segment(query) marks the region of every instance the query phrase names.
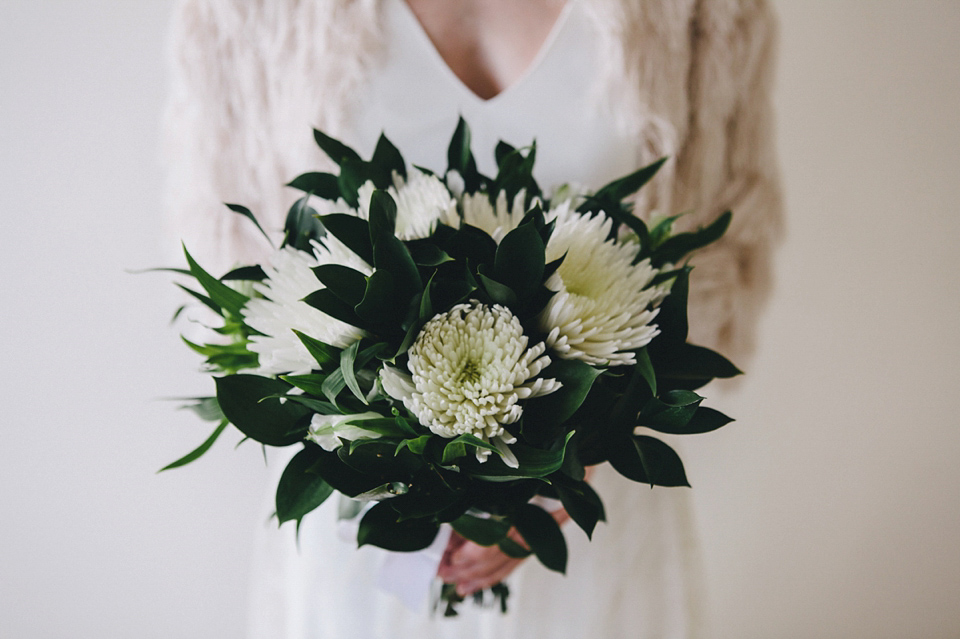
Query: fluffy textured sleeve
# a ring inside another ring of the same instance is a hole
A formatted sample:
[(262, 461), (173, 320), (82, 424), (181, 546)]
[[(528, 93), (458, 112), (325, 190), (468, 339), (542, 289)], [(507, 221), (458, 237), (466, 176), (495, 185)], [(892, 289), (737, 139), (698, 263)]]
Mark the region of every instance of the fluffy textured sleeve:
[(723, 239), (694, 257), (690, 299), (691, 341), (719, 349), (739, 364), (752, 352), (758, 315), (771, 289), (771, 256), (782, 230), (782, 204), (776, 157), (771, 103), (772, 73), (774, 63), (775, 21), (766, 2), (759, 0), (745, 0), (737, 2), (701, 1), (693, 29), (693, 53), (688, 82), (691, 110), (690, 126), (678, 157), (674, 199), (677, 210), (695, 210), (683, 220), (687, 227), (707, 223), (725, 210), (733, 211), (733, 222)]
[(279, 204), (265, 201), (265, 193), (277, 193), (282, 182), (280, 168), (267, 143), (267, 72), (260, 39), (254, 36), (253, 2), (245, 3), (222, 0), (181, 0), (176, 7), (170, 32), (170, 88), (164, 123), (164, 158), (167, 175), (166, 223), (169, 235), (180, 239), (205, 267), (219, 273), (236, 263), (261, 257), (268, 246), (249, 222), (225, 208), (224, 202), (241, 203), (258, 213)]

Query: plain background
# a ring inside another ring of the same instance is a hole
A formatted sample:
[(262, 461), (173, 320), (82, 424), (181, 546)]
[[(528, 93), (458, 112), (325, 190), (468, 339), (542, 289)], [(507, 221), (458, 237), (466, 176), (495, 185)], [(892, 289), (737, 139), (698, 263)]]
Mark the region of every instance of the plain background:
[[(763, 320), (760, 353), (740, 388), (715, 400), (739, 420), (727, 429), (686, 441), (686, 460), (700, 514), (714, 638), (960, 638), (960, 419), (960, 250), (960, 71), (960, 1), (778, 0), (781, 38), (777, 92), (779, 146), (788, 206), (788, 238), (778, 256), (777, 292)], [(177, 300), (165, 275), (129, 275), (124, 270), (163, 264), (168, 253), (157, 242), (162, 184), (158, 159), (158, 126), (165, 86), (163, 45), (171, 1), (2, 0), (0, 11), (0, 349), (0, 636), (12, 638), (240, 638), (249, 554), (265, 472), (256, 446), (231, 450), (238, 437), (224, 437), (204, 460), (182, 470), (156, 475), (155, 471), (205, 439), (207, 426), (160, 397), (209, 393), (209, 384), (166, 321)]]

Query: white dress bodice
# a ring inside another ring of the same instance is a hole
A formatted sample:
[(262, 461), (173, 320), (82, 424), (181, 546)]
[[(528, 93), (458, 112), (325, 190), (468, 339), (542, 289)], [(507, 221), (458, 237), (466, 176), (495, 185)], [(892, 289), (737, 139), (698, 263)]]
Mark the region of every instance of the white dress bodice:
[[(651, 488), (632, 483), (602, 466), (592, 480), (606, 505), (608, 522), (599, 524), (591, 543), (574, 524), (565, 527), (570, 559), (566, 576), (551, 572), (534, 560), (525, 561), (508, 580), (511, 591), (508, 615), (463, 604), (459, 618), (430, 617), (426, 603), (416, 611), (377, 585), (385, 550), (357, 546), (337, 533), (335, 498), (304, 518), (297, 543), (292, 524), (267, 526), (260, 532), (252, 582), (251, 635), (252, 639), (441, 639), (681, 638), (696, 635), (698, 591), (695, 538), (686, 489)], [(473, 151), (481, 173), (495, 174), (494, 148), (499, 139), (520, 148), (537, 139), (535, 176), (545, 192), (565, 182), (595, 188), (639, 167), (635, 145), (597, 107), (595, 29), (576, 0), (569, 1), (533, 64), (519, 80), (489, 101), (476, 96), (448, 68), (403, 0), (383, 0), (385, 53), (370, 75), (343, 139), (368, 158), (382, 130), (401, 151), (407, 162), (443, 172), (449, 139), (461, 114), (471, 127)], [(277, 480), (284, 460), (273, 460)]]
[(383, 9), (385, 45), (380, 64), (372, 70), (345, 137), (353, 142), (362, 155), (372, 153), (381, 130), (401, 151), (409, 163), (442, 172), (446, 167), (446, 149), (460, 115), (468, 122), (472, 135), (472, 147), (480, 172), (495, 175), (494, 148), (501, 139), (518, 148), (537, 142), (537, 156), (534, 174), (544, 191), (566, 182), (595, 187), (637, 168), (636, 146), (597, 106), (600, 87), (596, 86), (598, 61), (597, 38), (590, 20), (576, 0), (567, 3), (532, 64), (518, 80), (487, 101), (474, 94), (448, 67), (407, 5), (401, 0), (385, 0)]

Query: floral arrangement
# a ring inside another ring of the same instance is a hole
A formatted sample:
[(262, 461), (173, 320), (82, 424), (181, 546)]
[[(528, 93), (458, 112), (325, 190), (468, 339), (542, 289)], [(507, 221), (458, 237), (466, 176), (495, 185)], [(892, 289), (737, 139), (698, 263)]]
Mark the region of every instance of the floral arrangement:
[[(408, 166), (397, 149), (382, 135), (370, 161), (317, 130), (316, 143), (339, 167), (339, 173), (305, 173), (288, 185), (305, 192), (287, 214), (282, 245), (265, 265), (240, 267), (217, 279), (186, 253), (189, 274), (200, 287), (185, 289), (222, 318), (222, 343), (187, 344), (206, 358), (206, 369), (215, 374), (216, 396), (199, 400), (191, 407), (219, 425), (201, 446), (167, 468), (198, 459), (230, 423), (261, 445), (301, 447), (284, 470), (275, 495), (278, 522), (299, 521), (335, 493), (368, 504), (362, 511), (357, 541), (394, 551), (415, 551), (429, 546), (444, 523), (479, 545), (497, 545), (510, 556), (533, 554), (549, 569), (563, 572), (568, 558), (564, 537), (552, 515), (531, 501), (538, 495), (557, 499), (589, 537), (605, 515), (601, 498), (584, 479), (585, 467), (608, 462), (626, 479), (654, 486), (688, 486), (681, 459), (664, 441), (645, 433), (687, 434), (708, 432), (731, 421), (693, 392), (713, 379), (741, 373), (719, 353), (687, 343), (688, 254), (720, 238), (730, 221), (730, 212), (692, 233), (672, 233), (673, 216), (648, 225), (633, 215), (628, 199), (658, 172), (662, 160), (587, 194), (563, 187), (547, 196), (532, 177), (537, 148), (516, 149), (502, 142), (496, 147), (497, 176), (478, 173), (466, 123), (461, 120), (450, 143), (445, 174)], [(335, 213), (320, 216), (311, 206), (314, 197), (329, 200)], [(445, 589), (449, 615), (459, 599), (451, 587)], [(259, 225), (248, 208), (228, 204), (230, 209)], [(494, 591), (504, 605), (507, 589), (500, 584)], [(527, 547), (507, 536), (513, 527)]]

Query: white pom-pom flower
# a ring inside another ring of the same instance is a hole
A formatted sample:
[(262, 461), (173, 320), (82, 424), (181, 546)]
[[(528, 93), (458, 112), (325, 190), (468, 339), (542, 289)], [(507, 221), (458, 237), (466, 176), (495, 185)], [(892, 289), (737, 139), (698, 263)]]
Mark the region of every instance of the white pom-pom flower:
[(466, 224), (479, 228), (492, 237), (498, 243), (502, 240), (503, 236), (518, 226), (526, 211), (524, 206), (525, 196), (525, 191), (521, 190), (510, 203), (507, 198), (506, 194), (503, 190), (498, 194), (495, 205), (491, 204), (487, 193), (464, 194), (461, 199), (462, 213), (462, 218), (456, 209), (448, 211), (442, 219), (443, 223), (454, 228), (460, 228), (461, 224)]
[[(439, 220), (447, 218), (452, 210), (455, 214), (456, 202), (442, 181), (437, 177), (420, 171), (414, 168), (409, 173), (406, 181), (394, 172), (394, 186), (387, 189), (388, 194), (393, 198), (397, 206), (397, 213), (395, 234), (402, 240), (409, 240), (426, 238), (434, 231)], [(368, 181), (359, 188), (358, 195), (361, 209), (356, 213), (364, 219), (369, 219), (369, 204), (375, 187), (373, 183)]]
[[(409, 373), (385, 365), (381, 373), (381, 384), (386, 394), (403, 402), (422, 424), (438, 435), (449, 439), (467, 433), (489, 442), (502, 452), (504, 461), (515, 468), (517, 461), (506, 445), (516, 441), (503, 427), (519, 420), (523, 410), (518, 400), (549, 394), (561, 387), (559, 380), (537, 377), (550, 362), (542, 342), (528, 348), (528, 338), (524, 335), (519, 321), (507, 308), (471, 302), (453, 307), (450, 311), (436, 316), (426, 323), (409, 351)], [(484, 461), (491, 451), (477, 449), (477, 458)]]
[(255, 285), (255, 290), (264, 297), (251, 299), (243, 310), (245, 323), (264, 335), (251, 336), (248, 348), (259, 355), (259, 374), (270, 375), (283, 373), (304, 374), (316, 367), (316, 362), (293, 331), (294, 329), (333, 346), (345, 348), (365, 335), (362, 330), (327, 315), (302, 301), (304, 297), (323, 287), (311, 269), (322, 264), (340, 264), (351, 267), (368, 275), (372, 272), (370, 266), (335, 238), (327, 234), (322, 243), (314, 243), (312, 254), (286, 246), (276, 252), (264, 270), (267, 274), (267, 279)]
[(612, 221), (603, 214), (588, 216), (571, 212), (557, 217), (557, 225), (546, 247), (546, 257), (549, 262), (565, 255), (564, 261), (546, 283), (547, 287), (556, 292), (540, 315), (540, 328), (548, 335), (546, 343), (560, 358), (577, 359), (593, 365), (630, 365), (635, 363), (634, 350), (646, 345), (659, 333), (652, 321), (659, 310), (654, 307), (666, 296), (670, 285), (653, 286), (652, 281), (658, 271), (646, 260), (632, 265), (637, 249), (636, 245), (622, 243), (609, 239)]

